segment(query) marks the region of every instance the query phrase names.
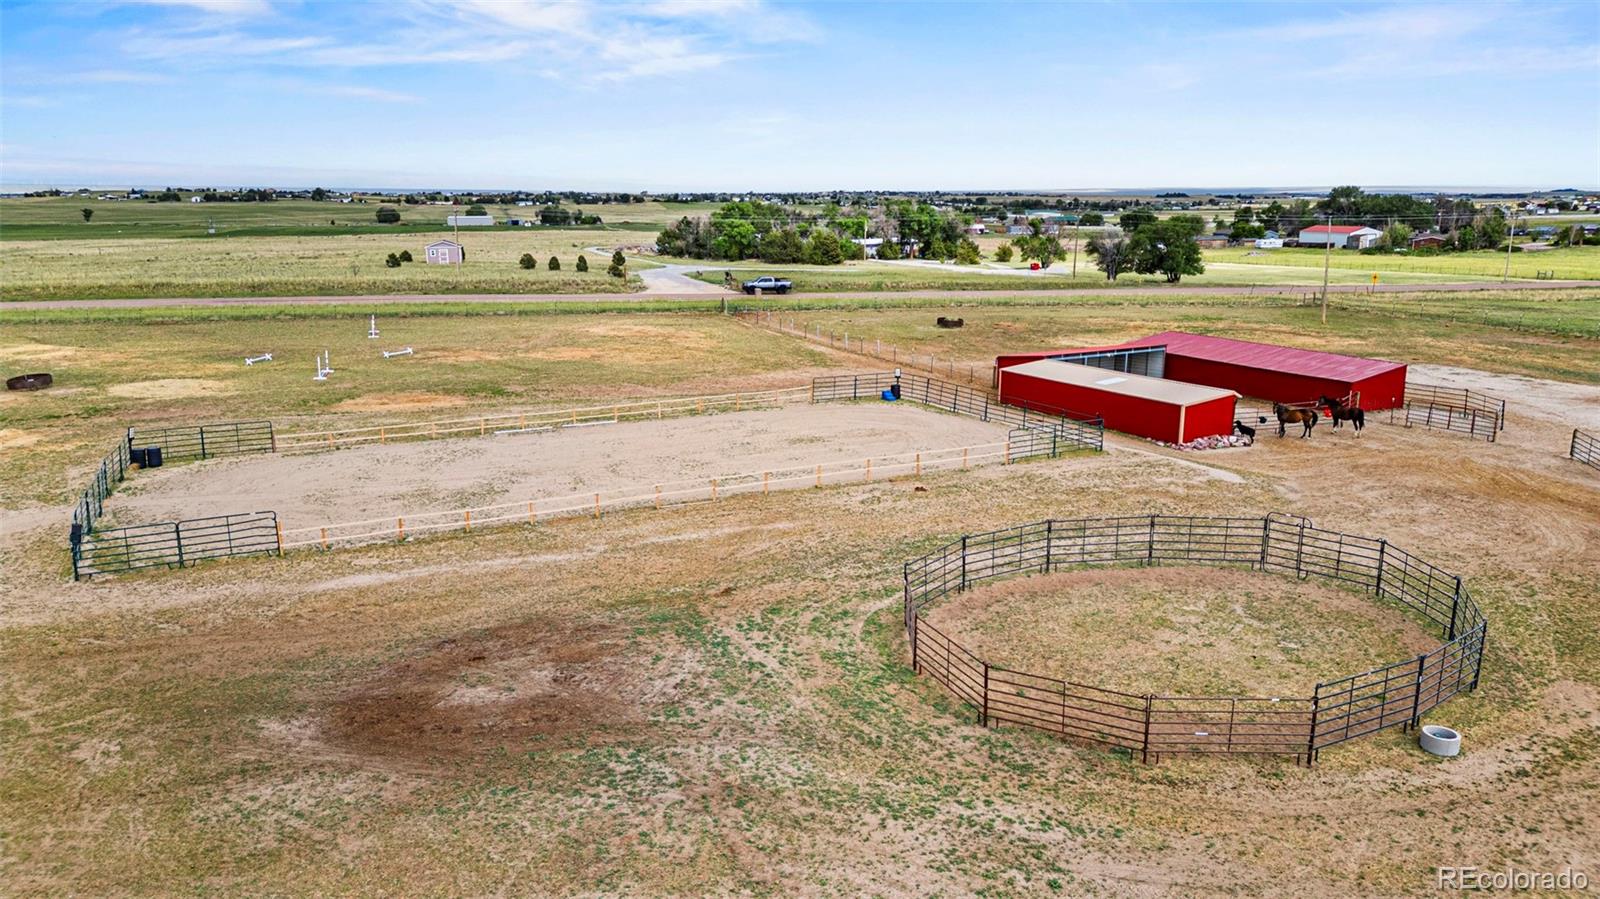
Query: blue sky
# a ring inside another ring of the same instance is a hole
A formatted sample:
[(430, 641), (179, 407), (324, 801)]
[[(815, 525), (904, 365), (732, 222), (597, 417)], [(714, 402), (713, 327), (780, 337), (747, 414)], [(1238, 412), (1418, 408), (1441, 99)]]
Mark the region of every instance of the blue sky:
[(0, 182), (7, 184), (121, 184), (507, 187), (650, 190), (865, 188), (1023, 189), (1327, 185), (1600, 186), (1600, 2), (1402, 4), (1024, 3), (779, 4), (757, 0), (663, 0), (638, 2), (175, 0), (132, 2), (0, 0)]

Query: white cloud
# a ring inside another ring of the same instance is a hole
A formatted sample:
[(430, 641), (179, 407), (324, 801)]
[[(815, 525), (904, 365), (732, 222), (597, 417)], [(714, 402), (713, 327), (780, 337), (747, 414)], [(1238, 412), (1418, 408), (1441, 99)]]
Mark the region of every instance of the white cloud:
[(264, 15), (272, 11), (271, 0), (125, 0), (135, 5), (141, 5), (183, 8), (219, 16), (247, 17)]
[(389, 103), (406, 103), (421, 102), (421, 98), (415, 95), (381, 88), (357, 85), (312, 85), (304, 88), (307, 92)]

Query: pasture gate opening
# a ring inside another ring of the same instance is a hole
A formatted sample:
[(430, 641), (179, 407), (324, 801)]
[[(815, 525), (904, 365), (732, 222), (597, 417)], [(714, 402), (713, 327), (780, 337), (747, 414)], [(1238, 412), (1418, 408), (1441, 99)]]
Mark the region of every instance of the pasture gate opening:
[(1463, 433), (1492, 443), (1504, 427), (1506, 400), (1468, 389), (1419, 384), (1407, 384), (1404, 407), (1390, 410), (1391, 423), (1398, 421), (1408, 427), (1418, 426)]
[(1569, 453), (1570, 458), (1600, 471), (1600, 439), (1594, 435), (1575, 428), (1573, 432)]
[[(1390, 727), (1417, 727), (1422, 716), (1462, 691), (1477, 689), (1488, 625), (1460, 578), (1382, 540), (1319, 529), (1306, 519), (1273, 513), (1263, 518), (1150, 516), (1040, 521), (988, 533), (968, 535), (905, 564), (903, 613), (913, 669), (932, 678), (974, 710), (979, 725), (1006, 724), (1031, 728), (1064, 738), (1124, 750), (1148, 763), (1165, 754), (1288, 754), (1310, 766), (1324, 748)], [(1316, 684), (1307, 696), (1287, 697), (1139, 695), (1015, 670), (985, 660), (922, 618), (925, 607), (987, 580), (1094, 566), (1149, 566), (1174, 564), (1233, 566), (1302, 578), (1316, 577), (1359, 588), (1405, 607), (1439, 628), (1443, 642), (1428, 653)]]
[[(1053, 456), (1070, 449), (1104, 450), (1104, 424), (1099, 418), (1076, 416), (1068, 410), (1049, 409), (1036, 405), (1004, 405), (988, 392), (918, 375), (902, 374), (898, 381), (901, 388), (901, 400), (915, 402), (931, 408), (1012, 426), (1014, 441), (1038, 448), (1049, 442), (1048, 454), (1042, 450), (1031, 454)], [(877, 399), (897, 382), (893, 372), (873, 372), (861, 374), (816, 377), (813, 381), (811, 399), (814, 403), (831, 401)]]

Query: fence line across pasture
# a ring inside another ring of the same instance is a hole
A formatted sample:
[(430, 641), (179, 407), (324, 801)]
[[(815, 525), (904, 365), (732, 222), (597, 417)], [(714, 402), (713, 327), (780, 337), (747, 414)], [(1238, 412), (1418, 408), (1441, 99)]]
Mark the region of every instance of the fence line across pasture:
[(605, 513), (627, 509), (714, 502), (736, 495), (765, 494), (775, 490), (874, 482), (944, 470), (960, 470), (983, 464), (1009, 464), (1031, 457), (1050, 457), (1065, 448), (1031, 438), (1020, 444), (1010, 439), (991, 443), (914, 451), (862, 459), (824, 461), (716, 477), (634, 485), (617, 488), (504, 502), (468, 508), (380, 516), (356, 520), (282, 529), (280, 549), (319, 548), (401, 540), (421, 534), (460, 531), (466, 533), (485, 526), (515, 523), (535, 524), (552, 518), (581, 516), (599, 518)]
[(738, 320), (822, 345), (875, 358), (898, 366), (918, 369), (947, 377), (961, 377), (974, 384), (992, 385), (994, 368), (992, 363), (957, 362), (953, 357), (940, 361), (934, 353), (903, 352), (897, 344), (884, 344), (881, 339), (870, 339), (857, 336), (853, 339), (848, 331), (825, 330), (819, 325), (814, 326), (793, 316), (785, 316), (770, 310), (735, 310), (732, 315)]
[(685, 397), (670, 397), (573, 408), (502, 413), (415, 422), (402, 421), (354, 428), (279, 433), (277, 440), (278, 451), (323, 450), (345, 446), (415, 439), (426, 439), (465, 434), (488, 435), (492, 433), (630, 420), (645, 420), (729, 411), (745, 411), (807, 401), (809, 394), (807, 386), (769, 390)]

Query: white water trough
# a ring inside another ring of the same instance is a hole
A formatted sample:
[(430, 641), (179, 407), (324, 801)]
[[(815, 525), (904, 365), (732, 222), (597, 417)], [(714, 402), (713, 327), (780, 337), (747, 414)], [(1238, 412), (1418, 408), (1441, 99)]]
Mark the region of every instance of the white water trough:
[(414, 349), (408, 346), (402, 349), (393, 351), (382, 351), (382, 358), (389, 359), (404, 356), (408, 356), (413, 355)]
[(269, 362), (273, 361), (273, 355), (270, 353), (266, 353), (259, 355), (246, 357), (244, 360), (244, 365), (251, 366), (255, 364)]

